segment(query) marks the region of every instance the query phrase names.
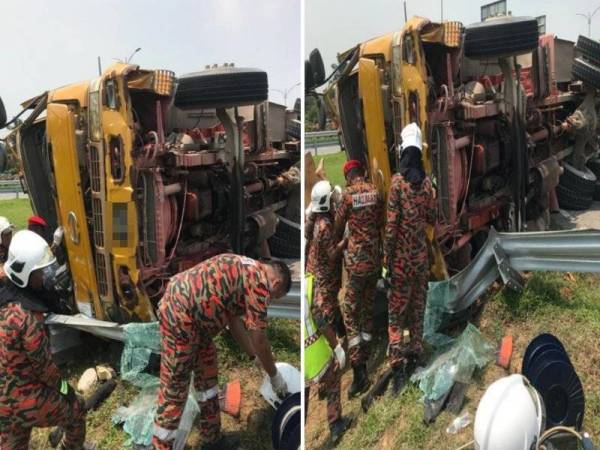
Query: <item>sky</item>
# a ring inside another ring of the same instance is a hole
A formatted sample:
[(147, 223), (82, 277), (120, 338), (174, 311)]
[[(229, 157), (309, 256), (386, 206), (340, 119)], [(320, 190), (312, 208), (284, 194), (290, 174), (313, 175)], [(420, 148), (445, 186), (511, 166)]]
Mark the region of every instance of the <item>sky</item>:
[[(403, 0), (305, 0), (305, 57), (315, 48), (319, 48), (323, 57), (327, 74), (331, 73), (331, 64), (336, 62), (336, 54), (350, 48), (359, 43), (389, 32), (400, 30), (404, 23)], [(527, 1), (507, 0), (507, 8), (515, 16), (534, 16), (546, 15), (546, 30), (561, 38), (576, 41), (578, 34), (587, 34), (587, 20), (576, 13), (592, 13), (600, 4), (600, 0), (531, 0)], [(443, 0), (444, 20), (459, 20), (466, 25), (480, 21), (480, 6), (492, 2), (477, 0)], [(441, 0), (406, 0), (408, 18), (417, 15), (439, 21), (441, 17)], [(592, 18), (592, 37), (600, 39), (600, 11)]]
[[(146, 69), (170, 69), (178, 75), (201, 70), (208, 64), (234, 63), (239, 67), (259, 68), (267, 71), (270, 88), (283, 90), (301, 81), (303, 63), (301, 53), (301, 0), (209, 0), (21, 0), (16, 1), (0, 1), (0, 18), (2, 41), (0, 45), (0, 93), (10, 118), (20, 111), (20, 103), (49, 89), (96, 77), (98, 73), (97, 56), (101, 57), (103, 68), (114, 62), (113, 58), (126, 59), (138, 46), (142, 49), (131, 61)], [(294, 99), (302, 93), (297, 86), (288, 95), (288, 104), (293, 105)], [(283, 95), (271, 89), (270, 99), (283, 104)]]

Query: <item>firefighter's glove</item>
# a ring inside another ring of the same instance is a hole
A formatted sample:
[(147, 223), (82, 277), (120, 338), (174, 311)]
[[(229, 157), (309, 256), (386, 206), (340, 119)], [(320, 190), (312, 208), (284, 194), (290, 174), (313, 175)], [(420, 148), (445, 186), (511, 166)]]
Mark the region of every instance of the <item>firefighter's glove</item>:
[(64, 396), (69, 402), (73, 402), (77, 399), (75, 390), (72, 387), (66, 380), (63, 380), (59, 381), (58, 386), (60, 394)]
[(343, 348), (342, 348), (341, 344), (338, 343), (334, 350), (335, 357), (337, 361), (340, 370), (343, 370), (345, 366), (346, 362), (346, 355)]
[(280, 371), (278, 370), (274, 376), (270, 378), (270, 382), (273, 390), (277, 395), (280, 399), (284, 399), (289, 393), (287, 384)]

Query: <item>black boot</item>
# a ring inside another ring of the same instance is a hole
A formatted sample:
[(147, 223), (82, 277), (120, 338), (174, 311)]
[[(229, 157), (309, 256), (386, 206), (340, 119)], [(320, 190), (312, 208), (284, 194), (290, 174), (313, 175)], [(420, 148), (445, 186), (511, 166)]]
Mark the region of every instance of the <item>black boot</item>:
[(353, 368), (353, 380), (351, 385), (348, 391), (348, 397), (352, 398), (366, 391), (369, 387), (370, 383), (367, 375), (366, 364), (362, 364)]
[(223, 434), (220, 439), (212, 443), (201, 444), (201, 450), (234, 450), (239, 448), (241, 442), (239, 437), (235, 435), (227, 434)]
[(337, 444), (345, 432), (349, 427), (352, 421), (352, 419), (345, 417), (340, 417), (339, 419), (329, 425), (330, 431), (330, 438), (333, 445)]
[(391, 392), (393, 397), (397, 397), (401, 392), (406, 384), (407, 378), (406, 373), (406, 369), (404, 364), (393, 368), (392, 383), (392, 390)]

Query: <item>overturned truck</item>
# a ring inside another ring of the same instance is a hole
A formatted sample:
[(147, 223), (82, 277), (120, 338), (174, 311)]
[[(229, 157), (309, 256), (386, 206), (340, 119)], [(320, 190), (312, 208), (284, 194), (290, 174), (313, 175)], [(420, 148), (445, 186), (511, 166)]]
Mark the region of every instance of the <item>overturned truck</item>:
[[(216, 254), (229, 251), (256, 257), (299, 259), (299, 140), (284, 131), (272, 140), (267, 74), (261, 70), (236, 68), (228, 65), (178, 77), (166, 70), (144, 70), (135, 65), (115, 63), (98, 78), (49, 91), (23, 104), (31, 113), (8, 137), (12, 155), (19, 160), (22, 180), (36, 214), (42, 216), (51, 227), (63, 227), (62, 258), (68, 268), (62, 296), (67, 311), (106, 321), (120, 323), (155, 320), (155, 310), (170, 277)], [(288, 300), (288, 312), (299, 311), (299, 295)], [(278, 124), (297, 120), (290, 111)]]
[[(508, 17), (492, 19), (466, 27), (458, 22), (435, 23), (420, 17), (410, 18), (401, 30), (370, 40), (338, 55), (338, 63), (323, 94), (315, 90), (326, 82), (322, 59), (315, 48), (306, 64), (307, 93), (317, 96), (339, 125), (341, 143), (349, 158), (364, 161), (373, 182), (387, 195), (392, 175), (397, 171), (401, 129), (409, 123), (416, 122), (422, 130), (424, 142), (423, 165), (436, 184), (438, 203), (438, 223), (430, 234), (435, 257), (434, 274), (439, 278), (455, 273), (467, 265), (484, 243), (491, 228), (511, 232), (545, 230), (549, 228), (550, 211), (557, 209), (557, 201), (566, 209), (588, 208), (598, 187), (594, 170), (598, 173), (596, 117), (597, 90), (600, 86), (600, 44), (582, 36), (576, 45), (549, 34), (539, 36), (536, 18)], [(576, 152), (583, 164), (570, 163)]]

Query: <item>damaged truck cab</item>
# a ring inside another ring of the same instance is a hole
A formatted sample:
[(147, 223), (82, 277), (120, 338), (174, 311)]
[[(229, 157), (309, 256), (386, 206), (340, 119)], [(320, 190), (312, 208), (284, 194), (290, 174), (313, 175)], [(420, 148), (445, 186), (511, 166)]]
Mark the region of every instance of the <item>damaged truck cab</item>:
[[(371, 179), (385, 196), (389, 192), (391, 177), (397, 171), (401, 129), (412, 121), (418, 124), (423, 134), (423, 165), (437, 187), (438, 219), (435, 229), (428, 230), (434, 256), (433, 273), (439, 278), (455, 273), (467, 264), (484, 242), (491, 227), (507, 231), (543, 230), (549, 227), (549, 210), (556, 201), (554, 191), (563, 170), (561, 163), (572, 152), (572, 140), (559, 126), (581, 103), (584, 98), (580, 84), (571, 78), (574, 55), (574, 44), (549, 35), (539, 36), (535, 18), (501, 17), (467, 27), (458, 22), (435, 23), (421, 17), (413, 17), (407, 21), (401, 30), (365, 42), (337, 56), (339, 63), (322, 95), (331, 115), (339, 125), (340, 141), (349, 158), (364, 161)], [(308, 70), (318, 73), (319, 57), (316, 49), (311, 56)], [(308, 89), (317, 96), (316, 84)]]
[(72, 281), (72, 309), (94, 318), (120, 323), (156, 320), (155, 309), (171, 276), (219, 253), (233, 251), (257, 257), (297, 257), (272, 247), (273, 240), (299, 181), (283, 175), (293, 170), (299, 158), (298, 142), (271, 142), (268, 136), (267, 74), (262, 71), (224, 66), (176, 78), (173, 72), (162, 70), (143, 70), (134, 65), (116, 62), (96, 79), (52, 90), (25, 103), (34, 112), (12, 133), (13, 151), (21, 164), (21, 174), (35, 213), (45, 218), (50, 227), (64, 227), (64, 250)]

